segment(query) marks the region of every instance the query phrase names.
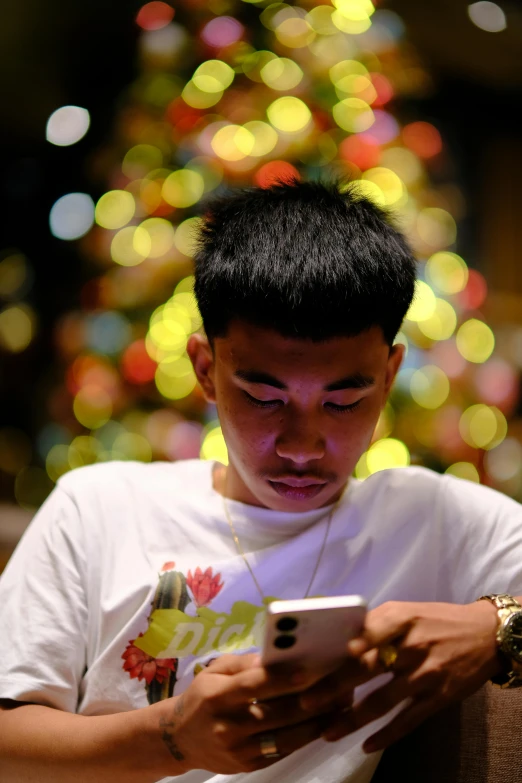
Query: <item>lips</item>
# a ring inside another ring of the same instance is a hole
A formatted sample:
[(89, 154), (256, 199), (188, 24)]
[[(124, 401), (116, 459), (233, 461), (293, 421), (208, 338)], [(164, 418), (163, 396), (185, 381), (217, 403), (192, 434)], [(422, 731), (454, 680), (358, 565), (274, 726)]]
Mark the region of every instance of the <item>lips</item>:
[(269, 480), (270, 486), (281, 496), (291, 500), (308, 500), (317, 496), (325, 487), (327, 482), (322, 482), (299, 479), (292, 479), (290, 484), (290, 479), (285, 479), (285, 481), (277, 481)]
[(320, 479), (309, 477), (310, 478), (304, 477), (299, 478), (295, 477), (283, 477), (276, 479), (270, 479), (271, 483), (283, 484), (287, 485), (291, 487), (306, 487), (314, 485), (323, 485), (327, 482)]

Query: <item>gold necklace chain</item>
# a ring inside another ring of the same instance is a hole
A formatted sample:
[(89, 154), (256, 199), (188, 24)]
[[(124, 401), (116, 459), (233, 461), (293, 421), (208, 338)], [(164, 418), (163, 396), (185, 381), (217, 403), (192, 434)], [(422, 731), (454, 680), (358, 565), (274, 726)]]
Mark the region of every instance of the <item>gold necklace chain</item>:
[[(226, 518), (231, 530), (236, 546), (248, 569), (263, 602), (266, 597), (262, 590), (251, 566), (241, 545), (229, 512), (226, 500), (226, 479), (228, 474), (228, 470), (225, 475), (225, 482), (223, 498), (223, 504)], [(325, 530), (325, 532), (317, 561), (310, 580), (304, 598), (308, 597), (311, 588), (318, 570), (319, 566), (326, 544), (333, 516), (342, 498), (342, 493), (329, 512)]]

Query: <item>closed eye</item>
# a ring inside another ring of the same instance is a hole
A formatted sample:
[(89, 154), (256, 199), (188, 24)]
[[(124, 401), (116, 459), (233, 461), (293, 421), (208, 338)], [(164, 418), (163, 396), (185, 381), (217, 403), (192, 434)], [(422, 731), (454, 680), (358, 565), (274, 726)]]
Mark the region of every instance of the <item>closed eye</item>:
[(338, 405), (334, 403), (325, 403), (325, 407), (328, 407), (332, 410), (336, 412), (343, 413), (353, 412), (354, 410), (358, 408), (362, 401), (362, 399), (360, 399), (352, 404), (344, 405)]
[(282, 400), (269, 400), (265, 401), (257, 399), (244, 390), (241, 390), (249, 402), (253, 405), (257, 407), (266, 408), (271, 408), (276, 406), (280, 403), (282, 403)]
[[(284, 404), (282, 400), (259, 400), (244, 390), (242, 391), (249, 403), (257, 407), (267, 409), (276, 407), (280, 404)], [(361, 399), (353, 403), (346, 405), (340, 405), (333, 403), (325, 403), (325, 407), (329, 408), (329, 409), (338, 413), (349, 413), (354, 411), (358, 408), (362, 401)]]

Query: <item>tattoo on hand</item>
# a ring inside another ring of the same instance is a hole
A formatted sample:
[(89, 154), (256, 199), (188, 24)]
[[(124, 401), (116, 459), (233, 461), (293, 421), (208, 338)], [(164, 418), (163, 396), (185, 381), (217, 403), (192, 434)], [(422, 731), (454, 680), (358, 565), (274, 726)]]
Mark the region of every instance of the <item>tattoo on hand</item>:
[[(161, 716), (159, 723), (159, 727), (163, 729), (162, 738), (172, 756), (178, 761), (183, 761), (185, 757), (176, 744), (174, 737), (174, 733), (176, 726), (176, 720), (169, 720)], [(174, 714), (180, 717), (183, 713), (183, 693), (176, 701), (174, 707)]]

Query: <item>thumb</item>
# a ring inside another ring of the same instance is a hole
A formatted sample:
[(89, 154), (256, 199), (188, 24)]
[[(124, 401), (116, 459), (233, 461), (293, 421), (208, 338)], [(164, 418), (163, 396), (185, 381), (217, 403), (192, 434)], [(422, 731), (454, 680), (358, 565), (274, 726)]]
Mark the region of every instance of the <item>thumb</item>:
[(210, 664), (206, 667), (208, 672), (212, 673), (228, 675), (234, 675), (242, 672), (248, 669), (261, 666), (260, 656), (256, 653), (247, 653), (243, 654), (225, 654), (212, 660)]

